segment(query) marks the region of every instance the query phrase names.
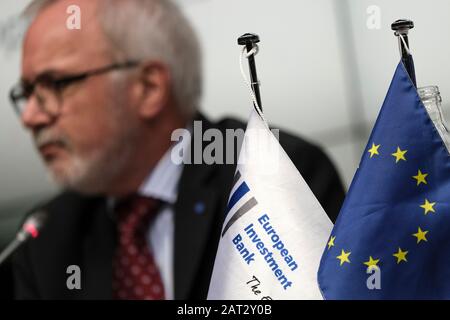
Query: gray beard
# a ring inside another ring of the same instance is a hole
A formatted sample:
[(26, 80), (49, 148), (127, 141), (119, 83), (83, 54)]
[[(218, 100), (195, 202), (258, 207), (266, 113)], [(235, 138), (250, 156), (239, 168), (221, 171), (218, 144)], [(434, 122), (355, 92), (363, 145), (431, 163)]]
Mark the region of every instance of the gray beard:
[(95, 152), (91, 157), (87, 158), (77, 157), (73, 157), (68, 165), (62, 169), (55, 169), (49, 168), (50, 177), (56, 184), (62, 188), (79, 192), (83, 194), (89, 195), (106, 194), (112, 183), (117, 183), (117, 178), (124, 170), (129, 160), (131, 152), (127, 146), (121, 149), (113, 148)]

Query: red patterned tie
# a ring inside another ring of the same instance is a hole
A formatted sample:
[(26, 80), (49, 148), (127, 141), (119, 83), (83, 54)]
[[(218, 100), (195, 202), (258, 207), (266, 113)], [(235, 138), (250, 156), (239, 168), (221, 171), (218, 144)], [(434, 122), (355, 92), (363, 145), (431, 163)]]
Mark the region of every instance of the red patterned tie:
[(160, 207), (160, 201), (150, 198), (143, 197), (138, 195), (133, 195), (120, 203), (117, 207), (116, 212), (118, 220), (118, 227), (119, 243), (113, 263), (113, 298), (118, 299), (145, 300), (161, 300), (165, 298), (164, 293), (164, 289), (161, 277), (153, 256), (149, 248), (146, 238), (146, 232), (151, 221), (154, 217)]

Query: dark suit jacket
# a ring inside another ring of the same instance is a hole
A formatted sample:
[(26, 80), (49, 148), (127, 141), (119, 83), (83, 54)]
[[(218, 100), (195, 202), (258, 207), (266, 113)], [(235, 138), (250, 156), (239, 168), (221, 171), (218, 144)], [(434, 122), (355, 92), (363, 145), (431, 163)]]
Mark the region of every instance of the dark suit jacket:
[[(116, 233), (114, 221), (107, 212), (105, 197), (87, 197), (71, 192), (65, 192), (43, 206), (49, 213), (49, 218), (39, 238), (28, 242), (16, 252), (13, 262), (15, 279), (16, 297), (20, 299), (111, 299), (112, 258), (116, 243)], [(178, 199), (175, 206), (174, 273), (175, 299), (202, 299), (206, 298), (226, 205), (231, 187), (236, 165), (197, 165), (191, 164), (184, 167), (179, 186)], [(298, 138), (280, 131), (280, 142), (330, 217), (334, 222), (344, 197), (343, 187), (332, 163), (319, 148)], [(78, 265), (81, 269), (81, 290), (68, 290), (66, 284), (69, 275), (66, 271), (69, 265)], [(210, 128), (217, 128), (223, 131), (228, 128), (245, 128), (245, 124), (236, 120), (226, 119), (214, 124), (203, 118), (203, 130)], [(200, 201), (205, 204), (204, 213), (200, 215), (194, 212), (194, 205)]]

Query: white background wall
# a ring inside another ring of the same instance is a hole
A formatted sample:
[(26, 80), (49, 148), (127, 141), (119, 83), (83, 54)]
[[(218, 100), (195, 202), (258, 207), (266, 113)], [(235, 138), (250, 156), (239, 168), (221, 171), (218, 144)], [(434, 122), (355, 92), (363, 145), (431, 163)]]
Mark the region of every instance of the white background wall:
[[(51, 185), (46, 178), (46, 174), (37, 154), (35, 153), (30, 139), (27, 133), (22, 129), (17, 117), (9, 102), (8, 95), (10, 87), (19, 79), (20, 61), (20, 50), (10, 50), (10, 35), (5, 42), (5, 32), (2, 33), (0, 52), (0, 147), (0, 203), (10, 200), (24, 198), (30, 195), (43, 194), (51, 190)], [(8, 30), (11, 32), (10, 23), (15, 16), (25, 7), (28, 2), (27, 0), (9, 0), (0, 2), (0, 23), (3, 31)]]
[[(351, 181), (371, 125), (375, 119), (399, 58), (396, 39), (390, 29), (391, 22), (398, 18), (411, 18), (416, 25), (409, 38), (415, 59), (418, 85), (436, 84), (440, 86), (447, 114), (450, 95), (450, 76), (448, 65), (450, 46), (446, 40), (450, 25), (450, 2), (443, 0), (279, 0), (179, 0), (199, 33), (204, 53), (205, 85), (202, 109), (214, 119), (229, 115), (246, 119), (252, 105), (240, 75), (238, 59), (240, 49), (236, 42), (237, 37), (246, 32), (258, 33), (261, 39), (260, 52), (257, 57), (258, 74), (262, 83), (261, 92), (266, 115), (271, 123), (322, 145), (335, 162), (347, 184)], [(44, 168), (34, 150), (27, 133), (23, 131), (7, 99), (8, 90), (19, 77), (20, 50), (5, 50), (6, 43), (3, 36), (0, 45), (0, 203), (25, 196), (50, 192), (55, 188), (47, 181)], [(4, 29), (8, 20), (26, 5), (27, 0), (8, 0), (0, 2), (0, 30)], [(381, 10), (381, 29), (369, 30), (366, 26), (367, 15), (366, 10), (369, 5), (377, 5)], [(360, 124), (368, 124), (367, 131), (359, 130)]]

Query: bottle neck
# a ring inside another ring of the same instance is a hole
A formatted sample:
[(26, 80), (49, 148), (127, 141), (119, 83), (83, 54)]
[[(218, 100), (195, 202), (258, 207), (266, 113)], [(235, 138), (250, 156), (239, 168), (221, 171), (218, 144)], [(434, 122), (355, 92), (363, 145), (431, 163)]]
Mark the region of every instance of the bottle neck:
[(421, 87), (417, 89), (420, 97), (422, 101), (425, 105), (426, 106), (429, 104), (436, 104), (440, 105), (442, 101), (439, 90), (438, 86), (427, 86), (425, 87)]
[(422, 87), (417, 89), (419, 95), (426, 109), (429, 116), (442, 139), (448, 150), (450, 153), (450, 135), (449, 128), (444, 118), (441, 104), (442, 100), (440, 94), (438, 86), (428, 86), (426, 87)]

